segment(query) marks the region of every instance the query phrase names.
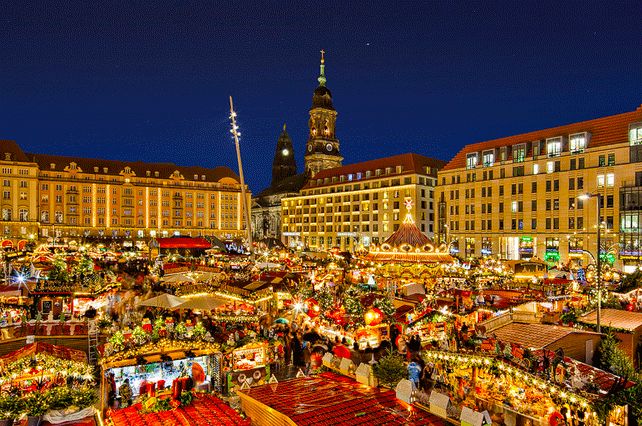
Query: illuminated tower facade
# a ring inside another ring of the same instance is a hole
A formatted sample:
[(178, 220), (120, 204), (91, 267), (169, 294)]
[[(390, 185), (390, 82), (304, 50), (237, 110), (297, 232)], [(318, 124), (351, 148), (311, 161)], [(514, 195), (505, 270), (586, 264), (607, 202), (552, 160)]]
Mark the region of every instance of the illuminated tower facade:
[(321, 53), (320, 74), (318, 78), (319, 85), (314, 91), (313, 95), (312, 106), (309, 112), (310, 117), (309, 122), (309, 135), (306, 147), (305, 162), (305, 171), (308, 176), (312, 177), (320, 171), (342, 166), (342, 162), (343, 158), (340, 153), (340, 146), (339, 141), (336, 137), (335, 129), (337, 113), (333, 105), (331, 92), (326, 86), (324, 51), (322, 49)]

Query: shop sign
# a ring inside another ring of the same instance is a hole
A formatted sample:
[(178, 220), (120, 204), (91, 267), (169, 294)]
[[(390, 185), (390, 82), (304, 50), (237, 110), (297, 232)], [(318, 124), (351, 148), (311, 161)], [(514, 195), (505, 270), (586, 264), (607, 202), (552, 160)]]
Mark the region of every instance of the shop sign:
[(355, 237), (357, 236), (356, 233), (352, 232), (338, 232), (337, 235), (339, 237)]
[(299, 232), (283, 232), (282, 235), (285, 236), (299, 236), (302, 234)]

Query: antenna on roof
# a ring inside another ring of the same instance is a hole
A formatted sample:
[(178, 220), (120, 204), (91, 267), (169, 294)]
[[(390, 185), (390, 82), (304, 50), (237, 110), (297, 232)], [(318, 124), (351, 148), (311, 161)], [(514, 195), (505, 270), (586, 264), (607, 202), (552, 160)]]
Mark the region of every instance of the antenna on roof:
[(239, 128), (236, 122), (237, 113), (233, 110), (233, 100), (231, 95), (230, 98), (230, 111), (231, 129), (230, 131), (233, 135), (235, 143), (239, 173), (241, 188), (241, 192), (243, 207), (247, 233), (248, 249), (251, 257), (252, 255), (252, 233), (250, 216), (250, 212), (247, 199), (244, 178), (240, 149), (239, 138), (241, 134), (238, 130)]

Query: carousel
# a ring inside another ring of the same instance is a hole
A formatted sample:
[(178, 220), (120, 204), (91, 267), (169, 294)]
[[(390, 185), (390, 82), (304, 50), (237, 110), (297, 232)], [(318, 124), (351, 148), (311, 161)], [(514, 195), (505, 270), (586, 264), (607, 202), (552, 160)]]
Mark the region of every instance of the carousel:
[(368, 254), (363, 258), (366, 267), (371, 267), (373, 275), (383, 277), (389, 280), (399, 280), (401, 285), (399, 289), (402, 293), (405, 287), (412, 286), (412, 284), (427, 284), (442, 274), (442, 265), (452, 264), (454, 260), (448, 252), (448, 247), (444, 244), (438, 245), (431, 241), (416, 225), (410, 211), (412, 207), (412, 199), (406, 197), (405, 202), (407, 214), (399, 228), (379, 246), (372, 245)]

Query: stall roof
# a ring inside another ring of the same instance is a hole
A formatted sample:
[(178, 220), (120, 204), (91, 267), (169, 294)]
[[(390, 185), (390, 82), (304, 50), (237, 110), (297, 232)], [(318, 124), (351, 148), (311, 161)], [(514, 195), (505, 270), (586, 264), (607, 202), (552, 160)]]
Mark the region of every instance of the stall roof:
[(542, 349), (567, 336), (573, 334), (589, 334), (600, 335), (597, 333), (580, 330), (570, 327), (563, 327), (552, 325), (533, 323), (521, 323), (513, 322), (492, 331), (500, 341), (506, 342), (515, 343), (527, 348)]
[[(394, 391), (368, 387), (359, 383), (352, 379), (333, 373), (326, 372), (314, 377), (299, 378), (239, 391), (241, 398), (254, 406), (258, 410), (264, 411), (266, 416), (281, 424), (286, 424), (285, 416), (296, 425), (316, 425), (322, 419), (323, 424), (380, 425), (404, 424), (441, 426), (447, 423), (434, 415), (415, 408), (409, 419), (408, 405), (397, 399)], [(278, 416), (273, 413), (278, 412)]]
[(63, 346), (58, 346), (43, 342), (37, 342), (35, 343), (29, 344), (16, 351), (0, 357), (0, 363), (8, 364), (22, 358), (32, 356), (39, 353), (45, 353), (60, 359), (63, 359), (82, 362), (87, 362), (87, 355), (82, 351)]
[[(642, 313), (623, 310), (611, 309), (601, 309), (601, 325), (603, 326), (623, 329), (625, 330), (634, 331), (642, 327)], [(597, 322), (596, 318), (597, 312), (593, 311), (586, 315), (579, 318), (579, 321), (588, 324), (596, 324)]]
[(210, 242), (203, 238), (179, 237), (173, 237), (171, 238), (158, 238), (157, 241), (160, 248), (172, 248), (195, 249), (209, 249), (213, 246)]

